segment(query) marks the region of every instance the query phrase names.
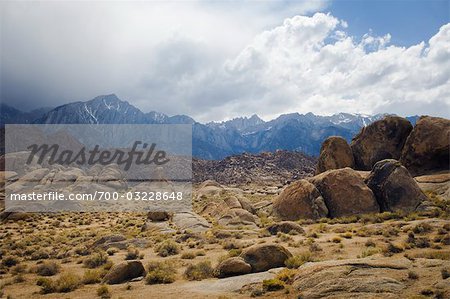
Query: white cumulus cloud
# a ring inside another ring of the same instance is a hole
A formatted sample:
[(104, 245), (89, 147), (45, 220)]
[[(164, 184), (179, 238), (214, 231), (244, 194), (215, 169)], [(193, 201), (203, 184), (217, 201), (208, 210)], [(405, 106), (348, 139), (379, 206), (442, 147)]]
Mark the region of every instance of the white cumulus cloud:
[(235, 115), (245, 111), (249, 114), (256, 111), (269, 118), (281, 113), (292, 112), (312, 112), (320, 114), (332, 114), (340, 111), (347, 112), (374, 113), (382, 112), (395, 113), (402, 115), (425, 114), (450, 116), (450, 24), (445, 25), (428, 41), (409, 47), (400, 47), (389, 44), (391, 35), (380, 36), (365, 35), (359, 40), (346, 34), (347, 23), (334, 17), (330, 14), (316, 13), (312, 17), (298, 16), (284, 20), (282, 25), (260, 34), (234, 59), (227, 62), (224, 67), (224, 76), (234, 84), (237, 92), (225, 101), (223, 110)]

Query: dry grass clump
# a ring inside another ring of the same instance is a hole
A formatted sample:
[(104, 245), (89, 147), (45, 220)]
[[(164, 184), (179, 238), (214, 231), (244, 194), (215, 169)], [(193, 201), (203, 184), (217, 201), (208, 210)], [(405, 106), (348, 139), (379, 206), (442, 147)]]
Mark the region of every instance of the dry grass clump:
[(180, 247), (177, 243), (172, 240), (167, 240), (162, 243), (156, 248), (156, 251), (160, 257), (165, 257), (178, 254), (180, 251)]
[(307, 251), (291, 257), (286, 260), (285, 263), (286, 267), (290, 269), (294, 269), (298, 268), (302, 265), (307, 262), (312, 262), (314, 261), (313, 257), (311, 253)]
[(86, 258), (83, 262), (84, 266), (88, 268), (96, 268), (107, 263), (108, 261), (108, 256), (105, 252), (101, 251), (99, 251)]
[(412, 228), (412, 231), (417, 234), (421, 234), (428, 233), (432, 231), (433, 231), (433, 228), (430, 224), (426, 223), (422, 223), (418, 224)]
[(419, 252), (412, 254), (408, 254), (408, 258), (418, 258), (435, 259), (446, 260), (450, 260), (450, 251), (446, 250), (446, 251), (435, 250), (430, 249), (426, 250), (423, 250)]
[(7, 256), (2, 259), (2, 265), (6, 267), (10, 267), (15, 266), (19, 263), (19, 259), (17, 257), (11, 256)]
[(273, 279), (263, 280), (262, 284), (263, 288), (264, 291), (268, 292), (272, 291), (276, 291), (281, 290), (285, 288), (285, 286), (284, 282), (276, 278)]
[(97, 290), (97, 294), (100, 298), (105, 299), (111, 298), (111, 294), (109, 290), (108, 286), (104, 285), (101, 285)]
[(145, 279), (147, 284), (166, 284), (171, 283), (175, 281), (176, 269), (172, 261), (164, 261), (162, 262), (150, 262), (148, 265), (148, 271), (147, 275)]
[(361, 255), (358, 256), (358, 258), (363, 258), (367, 257), (380, 253), (381, 250), (377, 248), (373, 247), (368, 247), (362, 251)]
[(98, 269), (89, 269), (85, 271), (82, 280), (83, 284), (95, 284), (101, 282), (102, 278), (106, 275), (106, 271)]
[(60, 265), (57, 263), (53, 261), (47, 261), (35, 267), (35, 273), (41, 276), (52, 276), (60, 272)]
[(125, 260), (135, 260), (139, 258), (140, 258), (140, 253), (138, 249), (130, 247), (129, 249), (128, 247), (127, 253), (125, 257)]
[(416, 248), (414, 247), (421, 248), (426, 248), (430, 247), (430, 241), (428, 237), (416, 237), (413, 232), (409, 232), (408, 235), (408, 237), (406, 241), (406, 245), (410, 248)]
[(81, 278), (73, 273), (63, 273), (58, 279), (54, 280), (47, 278), (38, 278), (37, 285), (41, 286), (41, 294), (56, 293), (54, 292), (61, 293), (65, 293), (70, 292), (78, 288), (81, 284)]
[(214, 270), (211, 265), (211, 261), (204, 261), (197, 264), (192, 264), (187, 267), (184, 273), (185, 278), (189, 280), (200, 280), (208, 278), (214, 277)]

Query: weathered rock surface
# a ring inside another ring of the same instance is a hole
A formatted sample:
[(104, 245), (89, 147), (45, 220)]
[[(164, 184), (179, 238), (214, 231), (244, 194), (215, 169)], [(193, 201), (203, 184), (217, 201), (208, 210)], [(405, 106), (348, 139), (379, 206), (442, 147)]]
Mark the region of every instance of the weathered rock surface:
[(334, 169), (338, 169), (347, 167), (354, 168), (355, 165), (352, 149), (344, 138), (337, 136), (331, 136), (325, 140), (322, 144), (317, 164), (316, 174), (318, 174), (328, 170)]
[(379, 161), (385, 159), (399, 159), (402, 152), (403, 145), (405, 144), (406, 140), (412, 129), (412, 126), (408, 120), (404, 118), (396, 116), (388, 116), (383, 119), (375, 122), (366, 127), (363, 127), (359, 134), (354, 137), (350, 145), (354, 156), (356, 169), (361, 170), (371, 170), (374, 164)]
[(250, 273), (252, 269), (251, 265), (245, 262), (243, 258), (239, 257), (233, 257), (225, 260), (218, 265), (216, 269), (217, 275), (220, 278), (241, 275)]
[(370, 175), (366, 180), (368, 187), (373, 191), (382, 211), (414, 211), (422, 201), (426, 200), (427, 198), (423, 193), (417, 183), (411, 176), (406, 168), (397, 161), (392, 159), (386, 159), (376, 163)]
[(436, 194), (445, 198), (450, 198), (450, 173), (441, 173), (443, 174), (425, 175), (413, 178), (417, 181), (420, 188), (424, 191), (432, 192)]
[(258, 244), (248, 248), (240, 255), (246, 263), (250, 264), (252, 268), (252, 272), (259, 272), (266, 271), (272, 268), (283, 267), (286, 259), (292, 256), (292, 255), (287, 249), (280, 245), (268, 244)]
[(92, 247), (96, 247), (104, 249), (106, 249), (110, 247), (115, 243), (125, 241), (126, 239), (126, 237), (122, 235), (118, 234), (114, 235), (110, 235), (104, 236), (92, 243)]
[(276, 235), (279, 232), (286, 233), (295, 232), (301, 234), (305, 232), (303, 228), (297, 223), (290, 221), (283, 221), (270, 225), (267, 229), (272, 235)]
[(394, 260), (383, 258), (372, 259), (368, 258), (363, 259), (335, 260), (313, 263), (308, 263), (299, 268), (293, 284), (294, 288), (298, 291), (301, 298), (390, 298), (398, 298), (401, 293), (407, 286), (403, 278), (407, 275), (407, 270), (412, 267), (412, 262), (404, 258)]
[(405, 143), (400, 160), (400, 161), (410, 172), (414, 176), (421, 175), (442, 170), (450, 170), (449, 158), (450, 146), (450, 120), (438, 117), (422, 116), (417, 122), (414, 128)]
[(109, 271), (104, 278), (104, 282), (108, 284), (117, 284), (125, 282), (138, 277), (144, 276), (145, 270), (141, 262), (139, 261), (126, 261), (128, 262), (123, 262), (119, 264), (114, 265)]
[(194, 232), (202, 232), (208, 230), (211, 226), (206, 219), (205, 219), (199, 215), (193, 212), (179, 212), (181, 213), (176, 213), (174, 214), (172, 219), (177, 228), (181, 230), (188, 230)]
[(241, 225), (248, 226), (252, 226), (256, 228), (256, 225), (258, 221), (258, 218), (254, 215), (249, 212), (248, 211), (241, 208), (232, 208), (234, 209), (230, 209), (219, 218), (218, 221), (219, 224), (225, 226), (243, 226)]
[(305, 180), (299, 180), (294, 182), (284, 189), (280, 195), (274, 200), (273, 209), (274, 213), (284, 220), (313, 219), (318, 219), (327, 216), (328, 210), (320, 193), (313, 184)]
[(373, 193), (370, 188), (366, 186), (362, 178), (355, 170), (348, 168), (344, 168), (345, 169), (331, 170), (327, 171), (309, 179), (308, 180), (315, 185), (322, 195), (329, 212), (329, 217), (338, 217), (368, 213), (375, 213), (381, 211)]
[(198, 298), (202, 298), (207, 297), (204, 295), (209, 295), (216, 299), (217, 293), (228, 292), (228, 293), (237, 292), (241, 290), (244, 286), (253, 284), (260, 283), (264, 280), (271, 279), (275, 277), (277, 273), (284, 268), (275, 268), (267, 271), (236, 276), (219, 279), (207, 279), (205, 280), (192, 282), (185, 284), (180, 285), (184, 295), (186, 292), (200, 294)]
[(208, 202), (202, 209), (200, 213), (202, 215), (216, 218), (219, 224), (226, 226), (251, 226), (256, 228), (259, 221), (258, 217), (254, 216), (255, 209), (251, 203), (247, 200), (244, 197), (241, 193), (242, 190), (235, 190), (232, 188), (226, 188), (226, 191), (236, 195), (229, 195), (224, 198), (217, 198), (213, 201)]

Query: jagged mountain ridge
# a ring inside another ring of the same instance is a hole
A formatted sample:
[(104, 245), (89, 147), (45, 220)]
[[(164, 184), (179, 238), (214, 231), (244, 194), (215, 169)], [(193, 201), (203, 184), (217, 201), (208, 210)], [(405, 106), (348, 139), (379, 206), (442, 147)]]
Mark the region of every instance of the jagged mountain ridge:
[[(294, 113), (282, 115), (275, 119), (267, 122), (254, 115), (248, 118), (242, 117), (222, 122), (213, 122), (202, 124), (185, 115), (170, 116), (154, 111), (145, 113), (126, 101), (122, 101), (115, 94), (97, 97), (87, 102), (75, 102), (63, 105), (42, 113), (40, 117), (29, 115), (13, 108), (6, 110), (2, 108), (1, 124), (10, 123), (32, 123), (57, 124), (61, 123), (86, 124), (193, 124), (193, 156), (204, 159), (221, 159), (228, 156), (247, 152), (252, 153), (273, 152), (279, 149), (302, 152), (309, 155), (318, 155), (322, 141), (332, 135), (342, 136), (349, 141), (365, 125), (382, 118), (384, 114), (370, 116), (355, 114), (341, 113), (330, 116), (318, 116), (311, 113), (304, 114)], [(28, 118), (21, 116), (26, 114)]]

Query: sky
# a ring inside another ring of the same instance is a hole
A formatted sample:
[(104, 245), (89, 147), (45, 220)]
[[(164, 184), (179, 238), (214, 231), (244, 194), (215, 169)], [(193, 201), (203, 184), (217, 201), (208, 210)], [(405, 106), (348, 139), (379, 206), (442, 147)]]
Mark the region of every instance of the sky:
[(294, 112), (327, 115), (342, 112), (370, 114), (381, 113), (395, 113), (401, 115), (431, 115), (450, 118), (450, 1), (361, 1), (290, 1), (284, 0), (262, 1), (217, 1), (193, 0), (186, 1), (18, 2), (0, 1), (0, 100), (23, 111), (42, 107), (53, 107), (75, 101), (85, 101), (100, 95), (113, 93), (145, 112), (156, 111), (170, 115), (186, 114), (201, 122), (226, 120), (235, 117), (256, 114), (268, 121), (281, 114)]

